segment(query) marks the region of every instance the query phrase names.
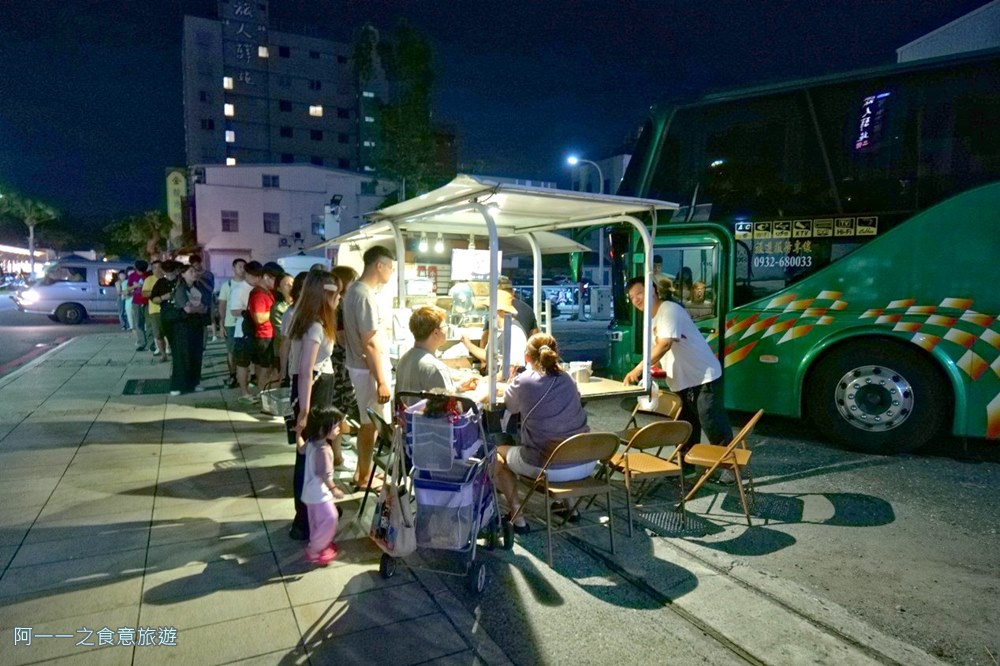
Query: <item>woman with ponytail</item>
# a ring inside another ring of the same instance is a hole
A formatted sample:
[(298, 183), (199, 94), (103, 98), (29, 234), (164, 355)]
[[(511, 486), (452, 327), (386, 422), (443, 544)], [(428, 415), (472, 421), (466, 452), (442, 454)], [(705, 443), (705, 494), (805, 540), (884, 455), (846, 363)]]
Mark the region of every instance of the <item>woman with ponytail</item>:
[[(559, 356), (556, 340), (550, 335), (538, 332), (528, 340), (525, 351), (527, 370), (517, 376), (507, 389), (504, 396), (505, 408), (509, 413), (522, 415), (518, 445), (500, 445), (497, 450), (501, 459), (497, 477), (498, 487), (507, 500), (511, 516), (520, 506), (515, 475), (536, 478), (553, 450), (565, 439), (576, 434), (588, 432), (587, 418), (577, 386), (571, 377), (559, 368)], [(582, 479), (593, 473), (597, 461), (549, 470), (549, 480), (558, 482)], [(530, 529), (521, 515), (513, 525), (516, 533), (525, 533)]]

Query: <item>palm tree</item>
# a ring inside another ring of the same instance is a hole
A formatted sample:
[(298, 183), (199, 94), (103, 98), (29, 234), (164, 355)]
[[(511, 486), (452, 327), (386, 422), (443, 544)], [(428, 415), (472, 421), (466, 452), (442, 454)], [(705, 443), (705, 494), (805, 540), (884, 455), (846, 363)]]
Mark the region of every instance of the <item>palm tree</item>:
[(43, 202), (25, 197), (17, 193), (10, 192), (0, 195), (0, 213), (6, 214), (19, 218), (29, 229), (29, 258), (31, 275), (34, 276), (34, 264), (35, 260), (34, 245), (34, 230), (36, 225), (53, 220), (58, 217), (58, 212), (51, 206)]
[(153, 258), (159, 253), (161, 243), (168, 237), (173, 225), (169, 217), (163, 211), (153, 210), (114, 223), (106, 228), (115, 240), (149, 258)]

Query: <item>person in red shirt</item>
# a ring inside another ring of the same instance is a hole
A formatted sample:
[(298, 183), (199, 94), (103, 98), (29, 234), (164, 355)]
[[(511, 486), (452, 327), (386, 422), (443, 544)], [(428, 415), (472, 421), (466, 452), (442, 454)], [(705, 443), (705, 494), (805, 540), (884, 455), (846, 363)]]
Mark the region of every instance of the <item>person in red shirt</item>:
[(274, 285), (285, 273), (277, 263), (269, 262), (264, 267), (263, 275), (257, 286), (250, 292), (247, 311), (252, 319), (255, 327), (254, 333), (252, 359), (256, 368), (258, 384), (263, 390), (277, 378), (279, 358), (273, 346), (274, 332), (270, 319), (271, 309), (275, 302)]
[[(136, 270), (129, 275), (126, 285), (126, 293), (130, 295), (130, 304), (132, 316), (132, 325), (137, 344), (136, 351), (144, 351), (149, 343), (147, 336), (147, 324), (146, 319), (148, 299), (142, 295), (142, 284), (149, 275), (148, 270), (149, 264), (144, 260), (137, 260), (134, 265)], [(152, 348), (155, 350), (155, 342)]]

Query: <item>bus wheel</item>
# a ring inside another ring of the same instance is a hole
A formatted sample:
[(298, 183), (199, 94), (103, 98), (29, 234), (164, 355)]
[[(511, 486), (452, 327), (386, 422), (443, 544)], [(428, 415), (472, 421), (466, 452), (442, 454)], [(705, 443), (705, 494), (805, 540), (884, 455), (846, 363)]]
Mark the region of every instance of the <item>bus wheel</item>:
[(83, 320), (85, 316), (85, 310), (78, 304), (71, 303), (61, 305), (56, 311), (56, 315), (60, 322), (71, 325), (80, 324)]
[(924, 445), (940, 432), (947, 420), (952, 402), (947, 380), (925, 355), (893, 340), (869, 340), (865, 342), (850, 342), (838, 347), (820, 361), (810, 375), (807, 385), (806, 412), (823, 436), (842, 446), (869, 453), (888, 454), (912, 451)]

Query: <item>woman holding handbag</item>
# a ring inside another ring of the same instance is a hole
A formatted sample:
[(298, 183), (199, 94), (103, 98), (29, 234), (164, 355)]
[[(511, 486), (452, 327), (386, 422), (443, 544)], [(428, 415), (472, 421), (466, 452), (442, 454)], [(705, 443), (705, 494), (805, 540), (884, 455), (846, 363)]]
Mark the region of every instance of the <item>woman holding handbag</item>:
[[(310, 411), (318, 407), (329, 407), (333, 404), (335, 383), (331, 358), (336, 338), (336, 310), (342, 291), (340, 281), (328, 271), (311, 270), (306, 278), (300, 297), (296, 303), (289, 330), (290, 346), (288, 367), (291, 373), (291, 395), (297, 440), (293, 482), (295, 514), (289, 535), (294, 540), (308, 540), (309, 533), (308, 512), (301, 499), (305, 473), (305, 453), (303, 435)], [(344, 496), (339, 488), (334, 494), (335, 500)]]
[(204, 345), (205, 327), (208, 323), (209, 311), (212, 300), (211, 292), (198, 279), (198, 273), (194, 266), (186, 265), (181, 268), (181, 274), (173, 293), (173, 306), (178, 316), (171, 326), (173, 339), (170, 344), (173, 352), (170, 395), (177, 396), (183, 393), (203, 390), (200, 384)]

